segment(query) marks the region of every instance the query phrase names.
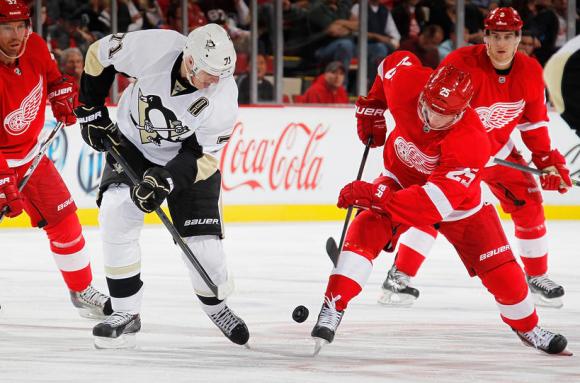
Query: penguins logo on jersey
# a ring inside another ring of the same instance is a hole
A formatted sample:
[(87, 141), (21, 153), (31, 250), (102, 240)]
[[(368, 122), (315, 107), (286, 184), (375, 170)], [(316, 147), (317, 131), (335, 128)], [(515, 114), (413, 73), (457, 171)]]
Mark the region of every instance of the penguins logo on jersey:
[(163, 106), (160, 96), (154, 95), (144, 95), (139, 89), (138, 114), (138, 122), (131, 116), (132, 121), (140, 132), (141, 144), (153, 143), (160, 146), (162, 140), (173, 142), (180, 142), (186, 137), (182, 137), (191, 131), (187, 126), (184, 126), (180, 120), (178, 120), (174, 112)]
[(206, 43), (205, 49), (207, 50), (211, 49), (215, 49), (215, 47), (216, 47), (214, 42), (212, 41), (214, 40), (207, 40)]

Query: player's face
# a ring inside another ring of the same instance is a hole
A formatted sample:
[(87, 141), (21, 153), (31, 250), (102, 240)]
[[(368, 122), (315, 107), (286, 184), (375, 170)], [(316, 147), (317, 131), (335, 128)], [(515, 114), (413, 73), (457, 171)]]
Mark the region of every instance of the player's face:
[(15, 22), (0, 23), (0, 49), (9, 56), (14, 57), (18, 55), (23, 46), (25, 38), (28, 32), (28, 29), (25, 21), (13, 21)]
[(419, 109), (421, 120), (432, 130), (443, 130), (448, 129), (457, 121), (458, 117), (457, 115), (444, 115), (433, 111), (430, 107), (426, 105), (421, 102), (420, 111)]
[(219, 81), (219, 77), (214, 75), (209, 74), (202, 70), (201, 69), (193, 78), (193, 85), (198, 89), (205, 89), (214, 84), (217, 84)]
[(515, 31), (491, 31), (485, 38), (488, 54), (495, 68), (500, 69), (507, 69), (510, 65), (519, 43), (519, 35), (517, 35)]

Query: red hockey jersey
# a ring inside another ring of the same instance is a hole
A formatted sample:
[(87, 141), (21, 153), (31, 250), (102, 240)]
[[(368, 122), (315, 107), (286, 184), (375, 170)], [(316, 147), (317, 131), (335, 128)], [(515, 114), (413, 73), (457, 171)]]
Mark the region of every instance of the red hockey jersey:
[(510, 138), (511, 133), (516, 127), (520, 130), (524, 143), (534, 153), (545, 156), (550, 150), (550, 140), (547, 129), (548, 119), (541, 65), (536, 60), (519, 52), (515, 55), (512, 67), (509, 73), (498, 73), (493, 66), (487, 54), (485, 45), (481, 44), (458, 49), (450, 53), (445, 59), (441, 65), (451, 64), (461, 70), (470, 72), (476, 91), (470, 105), (475, 109), (488, 133), (490, 139), (492, 155), (502, 159), (508, 156), (513, 149), (514, 145)]
[(489, 144), (485, 131), (474, 109), (468, 108), (461, 119), (451, 129), (438, 131), (431, 130), (425, 131), (417, 111), (418, 99), (433, 69), (423, 67), (411, 52), (399, 51), (387, 57), (378, 68), (378, 74), (368, 97), (383, 100), (393, 116), (396, 124), (394, 129), (389, 135), (384, 148), (385, 175), (390, 176), (404, 189), (395, 192), (388, 209), (394, 220), (413, 226), (419, 226), (460, 219), (477, 212), (481, 206), (481, 192), (478, 172), (488, 160), (490, 155)]
[(19, 166), (31, 160), (36, 153), (39, 134), (43, 128), (45, 117), (45, 109), (48, 85), (54, 82), (62, 77), (55, 62), (52, 58), (45, 42), (39, 35), (32, 33), (29, 38), (24, 54), (19, 58), (16, 66), (10, 66), (0, 63), (0, 116), (2, 120), (2, 129), (0, 129), (0, 168), (8, 166), (13, 167)]

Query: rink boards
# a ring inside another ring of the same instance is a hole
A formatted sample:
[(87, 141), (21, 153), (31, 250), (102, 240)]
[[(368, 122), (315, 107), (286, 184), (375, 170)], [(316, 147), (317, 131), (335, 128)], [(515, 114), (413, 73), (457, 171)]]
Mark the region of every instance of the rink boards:
[[(353, 106), (327, 107), (266, 106), (241, 108), (232, 136), (220, 156), (225, 222), (277, 221), (312, 221), (341, 220), (345, 213), (335, 207), (336, 198), (341, 186), (355, 178), (363, 151), (363, 146), (357, 138)], [(97, 213), (95, 198), (104, 161), (104, 154), (95, 152), (83, 143), (78, 126), (66, 128), (50, 147), (48, 154), (63, 176), (79, 208), (79, 215), (84, 225), (97, 225)], [(580, 173), (580, 140), (557, 114), (551, 113), (550, 129), (553, 145), (566, 155), (572, 173)], [(546, 216), (550, 219), (580, 219), (580, 191), (576, 188), (567, 194), (544, 193)], [(372, 149), (362, 179), (371, 180), (380, 174), (382, 167), (382, 149)], [(5, 219), (0, 227), (28, 226), (28, 219), (24, 215), (16, 219)], [(48, 107), (45, 130), (51, 129), (56, 124)], [(512, 139), (522, 148), (519, 133), (515, 132)], [(109, 107), (111, 118), (115, 120), (117, 107)], [(155, 215), (148, 215), (146, 222), (156, 222)], [(493, 196), (486, 190), (485, 198), (494, 201)], [(393, 120), (388, 116), (389, 126)]]

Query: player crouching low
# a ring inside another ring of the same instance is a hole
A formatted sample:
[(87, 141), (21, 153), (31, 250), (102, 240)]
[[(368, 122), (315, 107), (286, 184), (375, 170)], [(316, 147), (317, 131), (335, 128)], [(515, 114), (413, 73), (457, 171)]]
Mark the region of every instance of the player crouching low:
[[(353, 205), (362, 209), (349, 227), (343, 249), (330, 276), (318, 320), (311, 333), (316, 342), (315, 355), (324, 344), (332, 342), (349, 302), (360, 293), (371, 273), (374, 260), (384, 248), (392, 251), (400, 235), (410, 227), (438, 224), (439, 230), (454, 246), (471, 276), (477, 275), (496, 301), (503, 321), (514, 330), (525, 344), (551, 354), (571, 354), (566, 351), (567, 341), (564, 336), (539, 327), (534, 303), (523, 272), (514, 257), (494, 207), (481, 201), (480, 172), (490, 157), (490, 145), (484, 128), (476, 112), (468, 106), (474, 91), (470, 75), (451, 66), (442, 66), (435, 72), (421, 65), (417, 57), (409, 52), (400, 51), (386, 57), (378, 68), (378, 74), (368, 97), (361, 97), (357, 102), (358, 135), (365, 144), (372, 137), (372, 147), (384, 146), (384, 172), (372, 183), (357, 181), (348, 184), (341, 190), (337, 205), (343, 209)], [(391, 111), (396, 125), (385, 144), (386, 125), (383, 113), (387, 107)], [(493, 256), (480, 256), (491, 251)]]
[[(140, 310), (143, 292), (139, 239), (145, 214), (155, 211), (166, 198), (173, 224), (215, 285), (233, 288), (227, 268), (222, 243), (223, 234), (221, 208), (221, 176), (218, 166), (219, 153), (228, 140), (237, 117), (237, 89), (233, 74), (236, 58), (232, 42), (224, 29), (215, 24), (208, 24), (193, 31), (186, 37), (174, 31), (154, 30), (106, 36), (90, 46), (82, 79), (80, 101), (85, 105), (75, 109), (84, 141), (96, 150), (106, 151), (105, 142), (114, 143), (115, 149), (142, 181), (134, 185), (119, 165), (108, 156), (100, 186), (99, 221), (102, 233), (106, 275), (114, 313), (103, 322), (94, 327), (95, 345), (102, 348), (125, 348), (135, 346), (135, 335), (141, 328)], [(224, 297), (214, 295), (188, 259), (184, 257), (195, 292), (205, 313), (226, 337), (235, 344), (244, 345), (249, 341), (249, 332), (245, 322), (229, 308)], [(116, 126), (110, 119), (104, 102), (116, 73), (122, 73), (137, 79), (124, 92), (119, 103)]]

